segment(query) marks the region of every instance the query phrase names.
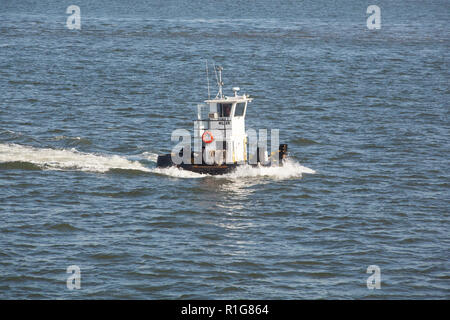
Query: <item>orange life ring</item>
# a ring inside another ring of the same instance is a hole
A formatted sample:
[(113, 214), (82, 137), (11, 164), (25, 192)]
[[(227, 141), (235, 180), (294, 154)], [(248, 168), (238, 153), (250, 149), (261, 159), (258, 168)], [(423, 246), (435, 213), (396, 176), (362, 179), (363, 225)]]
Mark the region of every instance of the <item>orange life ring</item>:
[(212, 142), (214, 139), (212, 133), (210, 131), (206, 131), (202, 134), (202, 138), (203, 142), (207, 143), (207, 144)]

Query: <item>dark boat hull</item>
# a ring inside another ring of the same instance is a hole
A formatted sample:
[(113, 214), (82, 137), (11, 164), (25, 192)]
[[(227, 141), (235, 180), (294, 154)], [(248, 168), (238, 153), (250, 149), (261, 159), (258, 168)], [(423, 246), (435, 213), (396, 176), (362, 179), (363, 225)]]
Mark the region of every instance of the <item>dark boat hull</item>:
[[(200, 164), (185, 164), (183, 163), (178, 165), (173, 162), (171, 154), (166, 154), (158, 156), (157, 161), (157, 167), (164, 168), (172, 167), (174, 166), (186, 170), (202, 174), (219, 175), (225, 174), (230, 172), (242, 164), (237, 163), (227, 164), (225, 163), (220, 165), (216, 164), (210, 165), (204, 163)], [(278, 155), (279, 164), (282, 165), (283, 161), (287, 155), (287, 144), (281, 144), (279, 148)], [(251, 164), (252, 166), (256, 166), (260, 165), (265, 166), (261, 162), (259, 156), (259, 149), (257, 152), (257, 164)], [(193, 154), (191, 154), (191, 162), (194, 162)], [(182, 153), (179, 155), (182, 156)]]
[(178, 166), (180, 168), (201, 174), (220, 175), (228, 173), (232, 171), (238, 166), (237, 164), (225, 165), (194, 165), (186, 164), (188, 165), (183, 164)]
[(170, 154), (165, 154), (167, 155), (162, 155), (158, 156), (157, 163), (157, 167), (164, 168), (172, 167), (173, 166), (186, 170), (201, 174), (219, 175), (228, 173), (234, 170), (239, 164), (226, 164), (218, 165), (196, 164), (181, 164), (177, 165), (173, 163)]

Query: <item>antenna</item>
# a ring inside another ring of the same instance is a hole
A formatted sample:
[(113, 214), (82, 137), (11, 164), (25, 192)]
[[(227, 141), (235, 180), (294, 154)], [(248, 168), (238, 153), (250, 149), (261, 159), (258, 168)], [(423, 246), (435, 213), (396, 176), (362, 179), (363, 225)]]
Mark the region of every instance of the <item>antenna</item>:
[[(223, 97), (222, 88), (223, 84), (222, 77), (222, 72), (223, 68), (220, 66), (216, 66), (218, 67), (215, 67), (216, 74), (216, 78), (219, 89), (218, 94), (217, 92), (216, 99), (218, 96), (221, 100)], [(217, 71), (219, 75), (218, 79), (217, 77)]]
[(215, 63), (213, 62), (214, 71), (215, 73), (216, 81), (218, 84), (217, 70)]
[(208, 62), (207, 58), (206, 60), (206, 71), (207, 79), (208, 95), (208, 99), (210, 99), (210, 92), (209, 77)]

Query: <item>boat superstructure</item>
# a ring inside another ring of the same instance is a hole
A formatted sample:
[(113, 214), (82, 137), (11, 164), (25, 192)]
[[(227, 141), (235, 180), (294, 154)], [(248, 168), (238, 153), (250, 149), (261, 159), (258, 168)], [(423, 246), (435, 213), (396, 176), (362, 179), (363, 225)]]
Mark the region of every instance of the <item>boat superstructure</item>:
[[(194, 147), (192, 152), (190, 146), (178, 153), (174, 153), (158, 156), (157, 167), (166, 167), (175, 166), (198, 173), (221, 174), (229, 172), (241, 164), (259, 165), (282, 165), (287, 155), (287, 144), (280, 144), (277, 150), (269, 155), (265, 147), (256, 147), (254, 151), (249, 154), (248, 145), (248, 137), (245, 126), (245, 120), (248, 106), (254, 100), (245, 94), (239, 95), (240, 88), (233, 86), (233, 96), (227, 96), (223, 95), (222, 68), (217, 66), (216, 71), (219, 90), (215, 98), (206, 100), (204, 105), (198, 105), (197, 119), (194, 123)], [(173, 158), (185, 158), (180, 164)], [(186, 156), (185, 152), (190, 154)]]

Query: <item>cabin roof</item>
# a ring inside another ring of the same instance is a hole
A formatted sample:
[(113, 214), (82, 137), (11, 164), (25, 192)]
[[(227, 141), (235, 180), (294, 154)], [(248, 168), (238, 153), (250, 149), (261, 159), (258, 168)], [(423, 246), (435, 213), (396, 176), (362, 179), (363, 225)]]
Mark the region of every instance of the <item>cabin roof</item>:
[(222, 98), (217, 98), (213, 99), (205, 100), (206, 103), (226, 103), (243, 102), (247, 102), (245, 101), (251, 102), (253, 99), (245, 95), (241, 96), (230, 96), (232, 97), (225, 96)]

